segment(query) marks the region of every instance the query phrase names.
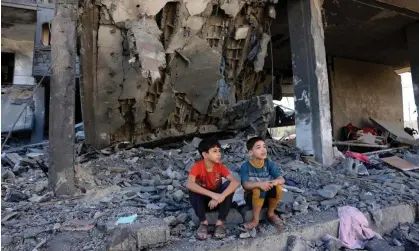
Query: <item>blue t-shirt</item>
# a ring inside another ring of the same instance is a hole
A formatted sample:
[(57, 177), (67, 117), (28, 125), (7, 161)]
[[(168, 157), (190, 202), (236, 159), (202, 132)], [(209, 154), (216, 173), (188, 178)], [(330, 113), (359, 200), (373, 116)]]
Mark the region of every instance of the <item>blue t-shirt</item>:
[(240, 171), (241, 173), (241, 182), (248, 182), (246, 181), (253, 182), (268, 181), (276, 179), (280, 176), (280, 172), (279, 168), (275, 165), (275, 163), (270, 160), (266, 159), (263, 166), (258, 168), (259, 167), (255, 167), (248, 161), (242, 164)]

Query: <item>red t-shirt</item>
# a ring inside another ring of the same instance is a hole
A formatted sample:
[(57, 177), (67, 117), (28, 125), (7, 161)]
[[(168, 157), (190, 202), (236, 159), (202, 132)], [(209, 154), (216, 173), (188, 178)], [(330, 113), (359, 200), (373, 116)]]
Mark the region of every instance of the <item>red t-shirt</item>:
[(196, 183), (202, 186), (202, 187), (212, 191), (216, 191), (218, 187), (222, 186), (222, 180), (223, 176), (225, 178), (230, 175), (230, 173), (228, 169), (223, 165), (219, 163), (215, 163), (213, 167), (213, 171), (212, 172), (208, 172), (206, 171), (204, 159), (200, 161), (196, 162), (194, 166), (190, 169), (189, 175), (197, 177), (196, 178)]

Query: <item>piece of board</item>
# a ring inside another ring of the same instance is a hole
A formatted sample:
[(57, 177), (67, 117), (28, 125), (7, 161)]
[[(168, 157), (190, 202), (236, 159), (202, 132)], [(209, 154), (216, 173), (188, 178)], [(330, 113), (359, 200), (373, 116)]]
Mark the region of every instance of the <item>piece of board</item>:
[(392, 157), (381, 158), (381, 160), (382, 160), (393, 167), (394, 167), (403, 171), (409, 171), (419, 169), (419, 166), (417, 166), (407, 161), (396, 156), (392, 156)]

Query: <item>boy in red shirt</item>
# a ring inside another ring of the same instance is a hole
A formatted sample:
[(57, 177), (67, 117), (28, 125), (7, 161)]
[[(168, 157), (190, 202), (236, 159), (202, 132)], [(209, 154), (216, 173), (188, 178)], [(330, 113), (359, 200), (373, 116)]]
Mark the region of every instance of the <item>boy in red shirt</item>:
[[(193, 207), (200, 221), (200, 225), (197, 231), (198, 238), (202, 240), (208, 238), (208, 222), (205, 215), (206, 211), (218, 209), (218, 220), (215, 229), (214, 237), (220, 239), (225, 237), (226, 233), (224, 223), (232, 204), (234, 192), (240, 185), (238, 181), (232, 176), (227, 168), (220, 163), (221, 159), (221, 147), (218, 141), (214, 139), (203, 139), (199, 144), (198, 149), (204, 160), (199, 161), (191, 168), (186, 186), (189, 191), (189, 195), (192, 207)], [(228, 182), (222, 183), (222, 178), (228, 179)]]

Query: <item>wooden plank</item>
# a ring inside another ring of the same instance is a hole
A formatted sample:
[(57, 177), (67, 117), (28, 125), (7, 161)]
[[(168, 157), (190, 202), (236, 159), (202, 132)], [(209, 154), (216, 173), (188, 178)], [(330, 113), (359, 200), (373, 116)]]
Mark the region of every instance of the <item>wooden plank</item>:
[(407, 171), (419, 169), (419, 166), (415, 166), (415, 165), (407, 161), (396, 156), (392, 156), (392, 157), (381, 158), (381, 160), (382, 160), (393, 167), (394, 167), (403, 171)]

